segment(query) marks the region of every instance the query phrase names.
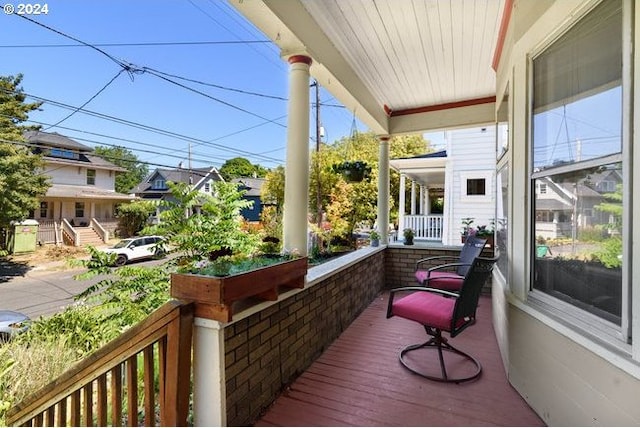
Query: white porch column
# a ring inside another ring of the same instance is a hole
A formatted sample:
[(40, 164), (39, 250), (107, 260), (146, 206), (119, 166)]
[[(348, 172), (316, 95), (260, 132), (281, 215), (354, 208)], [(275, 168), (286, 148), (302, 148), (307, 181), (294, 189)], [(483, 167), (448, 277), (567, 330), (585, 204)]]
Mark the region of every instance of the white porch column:
[(226, 426), (226, 394), (224, 332), (222, 325), (219, 321), (196, 317), (194, 321), (193, 342), (193, 404), (194, 426)]
[(425, 209), (424, 214), (426, 215), (430, 215), (431, 213), (431, 205), (429, 188), (425, 186), (425, 200), (424, 198)]
[(416, 185), (415, 181), (411, 181), (411, 215), (416, 215)]
[(309, 178), (309, 120), (310, 110), (309, 87), (309, 69), (312, 61), (310, 57), (303, 55), (293, 55), (288, 60), (290, 65), (289, 80), (289, 93), (286, 160), (285, 169), (285, 196), (283, 214), (283, 249), (290, 251), (295, 249), (302, 255), (308, 255), (307, 240), (308, 196)]
[(400, 176), (399, 204), (398, 210), (399, 216), (398, 214), (399, 219), (398, 234), (400, 237), (405, 227), (405, 203), (406, 197), (405, 199), (406, 185), (406, 175), (401, 173)]
[(377, 213), (377, 223), (380, 234), (380, 240), (381, 244), (388, 244), (389, 207), (390, 189), (390, 180), (389, 159), (390, 155), (389, 144), (389, 136), (379, 136), (379, 152), (378, 175), (378, 190)]
[(425, 215), (425, 186), (422, 184), (420, 184), (419, 204), (419, 214), (421, 215)]

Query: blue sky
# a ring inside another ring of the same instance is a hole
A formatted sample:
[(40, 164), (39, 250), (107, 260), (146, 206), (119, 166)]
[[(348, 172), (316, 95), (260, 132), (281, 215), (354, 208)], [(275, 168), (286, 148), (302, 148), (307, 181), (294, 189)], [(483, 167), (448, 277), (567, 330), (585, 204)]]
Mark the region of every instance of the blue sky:
[[(109, 116), (111, 121), (78, 111), (49, 131), (66, 135), (86, 145), (120, 145), (129, 148), (143, 161), (151, 163), (149, 167), (187, 165), (190, 142), (193, 167), (219, 166), (226, 160), (241, 155), (266, 167), (273, 167), (284, 162), (286, 139), (286, 116), (288, 89), (288, 66), (279, 56), (279, 49), (231, 7), (221, 0), (132, 1), (116, 0), (66, 1), (47, 1), (48, 14), (27, 17), (84, 42), (95, 45), (111, 57), (85, 46), (55, 47), (49, 45), (79, 44), (72, 40), (18, 16), (4, 14), (0, 15), (0, 76), (24, 74), (22, 87), (26, 93), (49, 100), (30, 119), (47, 127), (67, 117), (74, 109), (58, 107), (57, 102), (78, 108), (104, 88), (84, 109)], [(343, 108), (328, 92), (321, 90), (321, 120), (329, 143), (351, 134), (354, 113)], [(135, 70), (145, 67), (164, 73), (163, 77), (206, 94), (198, 94), (147, 72), (127, 73), (117, 62), (133, 65)], [(232, 43), (149, 46), (99, 46), (105, 44), (155, 43), (178, 43), (182, 42), (228, 42)], [(156, 129), (147, 130), (118, 123), (115, 118)], [(219, 87), (267, 95), (261, 96), (226, 90)], [(177, 77), (204, 82), (218, 87), (197, 84)], [(357, 122), (358, 132), (367, 131), (362, 123)], [(35, 45), (47, 47), (23, 47), (27, 45)]]

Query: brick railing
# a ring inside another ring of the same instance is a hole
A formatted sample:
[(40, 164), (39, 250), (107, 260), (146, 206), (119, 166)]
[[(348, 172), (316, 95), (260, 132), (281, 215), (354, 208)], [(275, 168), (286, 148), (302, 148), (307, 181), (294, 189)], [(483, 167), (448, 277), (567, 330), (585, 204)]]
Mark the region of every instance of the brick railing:
[[(385, 269), (385, 279), (386, 287), (390, 288), (416, 284), (415, 274), (416, 266), (416, 262), (420, 259), (435, 256), (450, 256), (455, 257), (459, 256), (461, 247), (431, 247), (412, 245), (413, 246), (401, 245), (392, 245), (386, 248)], [(485, 248), (480, 256), (487, 257), (493, 257), (493, 251)], [(434, 262), (432, 265), (426, 265), (423, 267), (432, 267), (438, 264)]]

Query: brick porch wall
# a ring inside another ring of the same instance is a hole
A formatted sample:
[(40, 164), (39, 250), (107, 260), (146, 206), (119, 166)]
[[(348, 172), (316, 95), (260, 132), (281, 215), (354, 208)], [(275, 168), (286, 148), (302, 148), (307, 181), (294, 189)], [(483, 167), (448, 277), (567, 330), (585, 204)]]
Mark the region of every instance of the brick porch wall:
[[(417, 285), (415, 277), (415, 263), (420, 259), (435, 256), (441, 256), (445, 255), (455, 257), (459, 256), (460, 248), (450, 247), (429, 247), (397, 245), (387, 247), (386, 251), (385, 266), (385, 283), (386, 287), (391, 288), (406, 286)], [(481, 255), (483, 257), (493, 257), (493, 250), (484, 249)], [(430, 267), (440, 264), (434, 262)], [(490, 290), (487, 285), (484, 290)]]
[(225, 346), (227, 425), (232, 426), (246, 426), (252, 424), (275, 399), (284, 388), (309, 366), (350, 324), (375, 298), (385, 286), (385, 250), (374, 254), (340, 271), (261, 311), (225, 327)]

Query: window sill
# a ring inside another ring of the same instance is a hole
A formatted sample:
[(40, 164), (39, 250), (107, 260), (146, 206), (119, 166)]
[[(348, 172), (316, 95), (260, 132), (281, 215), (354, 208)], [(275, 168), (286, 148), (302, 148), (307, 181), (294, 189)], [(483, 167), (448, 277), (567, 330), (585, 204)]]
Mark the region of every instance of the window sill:
[(562, 335), (587, 349), (623, 371), (640, 380), (640, 362), (632, 359), (632, 346), (622, 340), (618, 326), (584, 312), (566, 303), (540, 292), (531, 291), (526, 302), (521, 301), (513, 294), (509, 292), (509, 303)]

